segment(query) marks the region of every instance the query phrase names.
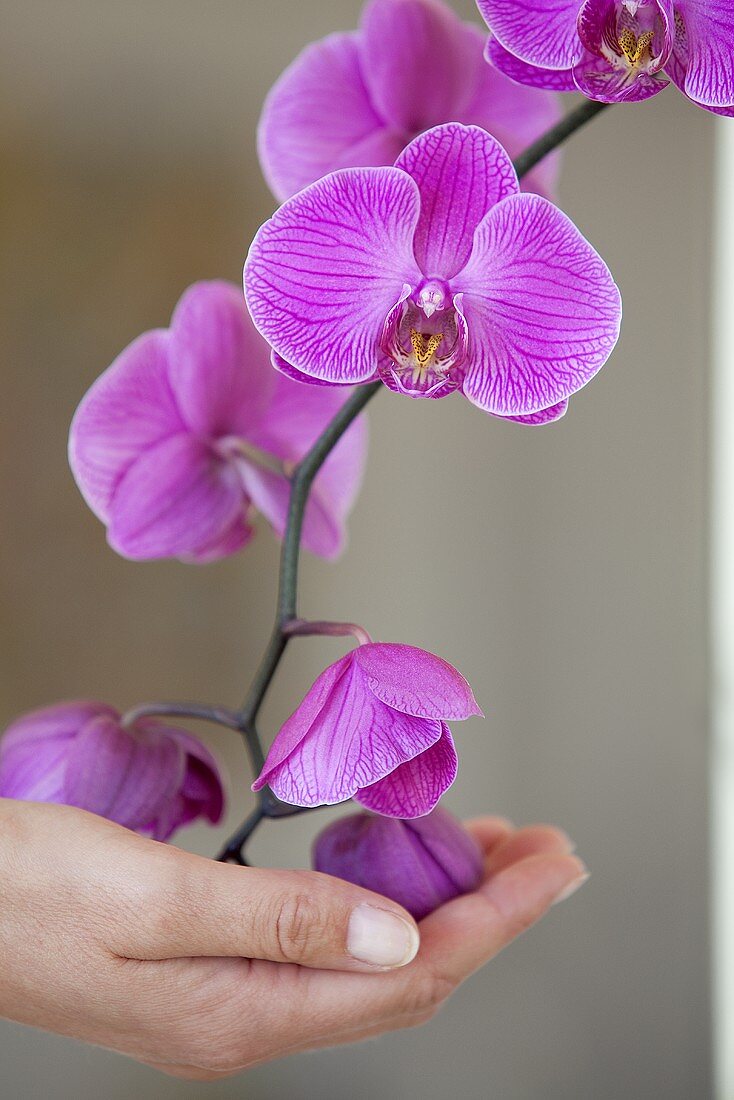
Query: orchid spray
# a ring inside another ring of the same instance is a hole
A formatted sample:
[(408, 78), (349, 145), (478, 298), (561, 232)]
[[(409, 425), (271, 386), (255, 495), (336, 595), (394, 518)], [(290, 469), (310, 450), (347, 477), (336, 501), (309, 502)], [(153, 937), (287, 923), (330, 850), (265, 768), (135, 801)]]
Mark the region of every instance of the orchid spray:
[[(264, 105), (258, 140), (262, 169), (281, 205), (257, 233), (244, 266), (244, 289), (222, 282), (198, 283), (183, 294), (168, 328), (145, 333), (124, 350), (84, 396), (71, 427), (69, 459), (82, 495), (105, 527), (111, 548), (130, 559), (175, 558), (198, 565), (241, 551), (253, 537), (253, 516), (263, 514), (282, 543), (275, 623), (245, 699), (240, 708), (173, 702), (142, 703), (122, 715), (106, 704), (87, 700), (58, 704), (18, 719), (0, 742), (0, 796), (70, 802), (162, 839), (199, 816), (216, 824), (223, 812), (222, 781), (211, 753), (178, 723), (190, 717), (222, 725), (240, 734), (249, 755), (256, 803), (218, 857), (245, 866), (247, 841), (262, 822), (353, 799), (363, 808), (330, 826), (315, 844), (315, 867), (390, 894), (420, 918), (449, 898), (473, 888), (481, 869), (478, 849), (438, 802), (458, 773), (458, 755), (450, 724), (482, 713), (466, 680), (443, 658), (402, 642), (374, 641), (360, 624), (302, 620), (297, 607), (300, 548), (332, 560), (342, 551), (366, 458), (365, 406), (384, 388), (416, 400), (462, 395), (484, 414), (531, 427), (560, 420), (571, 397), (602, 368), (616, 345), (621, 317), (620, 294), (603, 259), (554, 201), (559, 146), (611, 103), (643, 101), (672, 81), (694, 102), (719, 114), (734, 114), (734, 20), (728, 3), (693, 0), (549, 0), (530, 6), (509, 0), (477, 0), (490, 32), (463, 24), (440, 0), (368, 0), (359, 30), (312, 43), (277, 82)], [(289, 642), (307, 635), (350, 638), (352, 648), (322, 672), (264, 751), (259, 711)], [(563, 115), (555, 92), (573, 90), (588, 98)]]

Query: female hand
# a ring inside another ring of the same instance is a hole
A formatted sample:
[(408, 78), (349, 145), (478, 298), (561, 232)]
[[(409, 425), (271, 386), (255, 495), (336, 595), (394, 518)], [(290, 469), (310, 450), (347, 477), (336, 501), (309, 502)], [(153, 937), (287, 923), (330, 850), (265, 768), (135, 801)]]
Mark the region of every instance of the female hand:
[(316, 872), (246, 868), (220, 864), (141, 837), (94, 815), (66, 806), (0, 800), (0, 1016), (108, 1047), (177, 1076), (211, 1080), (289, 1053), (348, 1042), (428, 1021), (457, 985), (585, 880), (585, 869), (563, 832), (542, 825), (516, 831), (503, 819), (484, 818), (469, 825), (486, 853), (485, 880), (477, 892), (451, 901), (418, 925), (393, 901)]

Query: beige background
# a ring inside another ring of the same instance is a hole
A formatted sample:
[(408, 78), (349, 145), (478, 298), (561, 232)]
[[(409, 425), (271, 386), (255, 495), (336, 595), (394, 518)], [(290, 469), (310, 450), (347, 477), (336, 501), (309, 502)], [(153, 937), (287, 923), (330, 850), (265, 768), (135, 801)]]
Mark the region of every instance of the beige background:
[[(305, 614), (360, 620), (377, 636), (434, 648), (468, 675), (489, 718), (456, 729), (463, 769), (448, 802), (459, 813), (504, 812), (521, 822), (549, 819), (569, 829), (593, 872), (585, 889), (466, 986), (430, 1028), (331, 1053), (291, 1059), (215, 1086), (173, 1082), (108, 1053), (0, 1024), (3, 1096), (68, 1098), (265, 1097), (545, 1100), (691, 1099), (708, 1096), (705, 590), (707, 309), (712, 120), (670, 92), (645, 105), (611, 111), (568, 147), (563, 205), (610, 263), (626, 298), (624, 334), (614, 359), (558, 426), (532, 431), (489, 420), (463, 400), (412, 402), (384, 392), (371, 408), (372, 454), (364, 490), (351, 524), (351, 550), (335, 568), (309, 558), (302, 573)], [(68, 695), (91, 695), (125, 706), (146, 698), (191, 697), (237, 703), (271, 625), (277, 546), (264, 526), (254, 546), (236, 560), (204, 568), (123, 562), (106, 548), (102, 530), (78, 496), (65, 464), (66, 432), (76, 401), (122, 346), (144, 329), (165, 323), (181, 290), (197, 277), (238, 277), (247, 244), (272, 205), (258, 171), (253, 135), (259, 105), (271, 81), (306, 41), (356, 22), (357, 0), (124, 0), (0, 0), (0, 350), (3, 384), (0, 594), (0, 719)], [(339, 644), (305, 640), (292, 647), (266, 711), (271, 731), (322, 666), (341, 652)], [(326, 818), (264, 828), (254, 851), (261, 861), (303, 865), (310, 835)], [(229, 761), (232, 827), (249, 802), (241, 751), (229, 733), (214, 730), (208, 741)], [(211, 853), (225, 831), (192, 830), (182, 842)]]

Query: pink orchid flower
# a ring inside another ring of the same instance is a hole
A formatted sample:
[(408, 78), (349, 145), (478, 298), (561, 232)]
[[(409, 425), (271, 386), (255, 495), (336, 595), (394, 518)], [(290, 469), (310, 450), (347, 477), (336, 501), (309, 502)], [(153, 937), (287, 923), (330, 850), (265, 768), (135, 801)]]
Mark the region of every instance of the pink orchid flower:
[(590, 98), (603, 102), (640, 101), (655, 95), (672, 81), (696, 104), (715, 113), (734, 116), (734, 5), (728, 0), (542, 0), (530, 5), (520, 0), (477, 0), (479, 9), (490, 29), (491, 37), (487, 47), (487, 60), (511, 78), (529, 86), (566, 91), (578, 90)]
[[(450, 8), (435, 0), (371, 0), (364, 7), (358, 32), (334, 34), (307, 47), (277, 81), (267, 97), (258, 131), (259, 160), (273, 193), (280, 202), (333, 170), (345, 167), (391, 165), (415, 136), (435, 125), (453, 121), (478, 125), (495, 135), (514, 157), (559, 119), (561, 111), (551, 93), (520, 87), (483, 61), (485, 35), (478, 27), (463, 23)], [(548, 195), (553, 194), (560, 158), (546, 157), (524, 180), (525, 189)]]
[(407, 146), (394, 167), (341, 169), (289, 199), (258, 232), (243, 271), (247, 301), (256, 326), (275, 350), (274, 364), (295, 378), (340, 384), (382, 379), (390, 388), (413, 397), (440, 398), (458, 390), (489, 414), (533, 424), (553, 421), (565, 413), (568, 397), (583, 387), (606, 362), (619, 336), (621, 297), (605, 264), (565, 214), (543, 197), (521, 193), (509, 155), (493, 137), (477, 127), (449, 124), (426, 132)]
[[(249, 542), (253, 534), (251, 519), (255, 509), (267, 517), (279, 537), (284, 533), (289, 499), (288, 471), (301, 459), (344, 402), (350, 391), (308, 388), (272, 370), (269, 350), (252, 325), (240, 290), (225, 282), (197, 283), (186, 291), (175, 309), (170, 329), (147, 332), (127, 347), (84, 397), (75, 415), (70, 434), (69, 458), (76, 481), (89, 506), (107, 527), (109, 544), (126, 558), (141, 559), (175, 557), (202, 563), (234, 553)], [(305, 515), (303, 543), (311, 552), (327, 558), (336, 557), (345, 544), (345, 522), (359, 487), (366, 454), (366, 424), (363, 418), (348, 429), (317, 475)]]

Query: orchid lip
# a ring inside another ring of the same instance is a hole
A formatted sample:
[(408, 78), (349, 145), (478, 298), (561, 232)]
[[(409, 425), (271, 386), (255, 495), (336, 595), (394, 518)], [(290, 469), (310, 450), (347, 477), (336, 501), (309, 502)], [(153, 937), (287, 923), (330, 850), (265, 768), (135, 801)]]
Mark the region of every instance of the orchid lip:
[(467, 357), (468, 331), (461, 305), (462, 294), (452, 296), (449, 286), (443, 280), (427, 279), (415, 290), (406, 285), (400, 297), (386, 317), (380, 341), (380, 348), (386, 358), (379, 365), (380, 376), (390, 388), (412, 397), (443, 397), (457, 389), (463, 378), (463, 365)]
[(655, 75), (660, 70), (666, 59), (666, 30), (657, 4), (646, 4), (639, 0), (623, 0), (615, 6), (614, 15), (600, 31), (598, 42), (590, 42), (580, 26), (581, 37), (585, 40), (587, 48), (603, 57), (613, 68), (627, 70), (629, 82), (633, 81), (641, 74)]

